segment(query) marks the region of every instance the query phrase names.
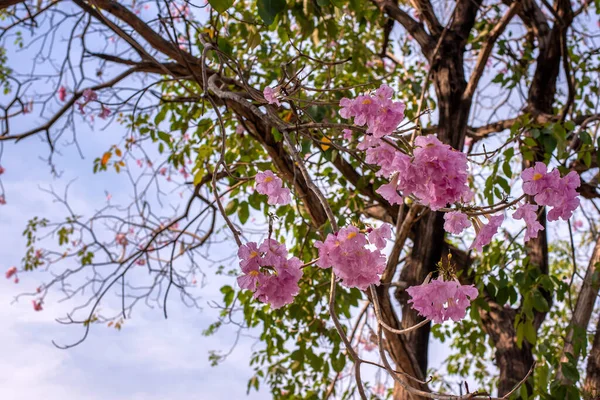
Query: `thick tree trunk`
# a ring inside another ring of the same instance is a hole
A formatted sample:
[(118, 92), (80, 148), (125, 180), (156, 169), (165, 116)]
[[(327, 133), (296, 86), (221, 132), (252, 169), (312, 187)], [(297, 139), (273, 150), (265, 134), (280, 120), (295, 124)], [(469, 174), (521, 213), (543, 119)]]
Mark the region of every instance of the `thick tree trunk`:
[[(600, 238), (598, 238), (587, 268), (571, 319), (570, 325), (565, 342), (561, 362), (568, 362), (566, 354), (571, 354), (576, 361), (579, 357), (580, 353), (574, 349), (581, 346), (581, 339), (577, 339), (576, 330), (582, 332), (586, 332), (600, 289), (600, 283), (597, 279), (598, 272), (600, 272), (598, 266), (600, 262)], [(564, 385), (574, 384), (563, 374), (562, 368), (558, 371), (557, 379)], [(592, 366), (592, 370), (594, 370), (594, 362), (591, 354), (590, 359)], [(588, 367), (590, 366), (590, 362), (588, 362)], [(596, 352), (600, 351), (595, 349)]]
[[(516, 332), (514, 326), (515, 317), (517, 312), (513, 309), (501, 306), (489, 298), (490, 312), (480, 309), (480, 315), (484, 324), (484, 329), (494, 343), (496, 349), (495, 354), (495, 362), (500, 372), (498, 382), (498, 395), (502, 396), (514, 388), (528, 372), (533, 362), (532, 350), (530, 344), (524, 340), (520, 349), (517, 345)], [(528, 391), (531, 392), (531, 388), (528, 383)]]
[[(470, 108), (470, 102), (464, 102), (462, 98), (466, 85), (463, 66), (463, 52), (460, 45), (461, 41), (454, 32), (448, 31), (432, 63), (432, 74), (431, 78), (434, 85), (437, 97), (437, 110), (439, 114), (438, 131), (438, 139), (458, 149), (462, 148), (464, 141)], [(443, 213), (429, 211), (418, 223), (415, 229), (412, 252), (400, 274), (400, 279), (411, 286), (421, 284), (428, 274), (436, 270), (436, 265), (441, 259), (444, 246), (445, 232), (443, 228)], [(407, 350), (417, 362), (422, 375), (426, 376), (427, 368), (430, 324), (406, 335)], [(418, 315), (407, 302), (409, 298), (405, 290), (398, 290), (395, 294), (396, 299), (400, 302), (402, 309), (402, 327), (410, 327), (420, 322), (424, 319)], [(410, 395), (398, 384), (394, 391), (394, 399), (411, 399)]]
[(595, 399), (600, 397), (600, 317), (597, 324), (592, 348), (588, 356), (588, 361), (584, 386), (585, 393), (589, 394), (590, 398)]

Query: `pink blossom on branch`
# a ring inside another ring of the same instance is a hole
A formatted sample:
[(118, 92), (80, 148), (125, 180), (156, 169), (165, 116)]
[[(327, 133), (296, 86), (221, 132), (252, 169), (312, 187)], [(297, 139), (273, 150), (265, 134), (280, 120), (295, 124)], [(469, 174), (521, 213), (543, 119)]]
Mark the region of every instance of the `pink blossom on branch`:
[(275, 88), (267, 87), (263, 90), (263, 94), (268, 104), (272, 104), (277, 106), (281, 105), (279, 100), (280, 94), (280, 88), (278, 87)]
[(354, 118), (354, 124), (361, 126), (367, 124), (367, 133), (371, 134), (376, 138), (381, 138), (392, 133), (404, 118), (404, 111), (406, 106), (401, 102), (395, 102), (391, 100), (394, 92), (389, 86), (383, 84), (376, 90), (374, 95), (360, 95), (353, 99), (343, 98), (340, 102), (340, 116), (347, 119)]
[(1, 165), (0, 168), (0, 175), (4, 174), (5, 170)]
[(276, 309), (293, 302), (294, 297), (299, 293), (298, 283), (303, 274), (302, 269), (302, 262), (296, 257), (288, 258), (288, 252), (285, 246), (272, 239), (267, 239), (259, 246), (253, 241), (239, 247), (238, 254), (240, 260), (240, 266), (244, 274), (237, 279), (238, 285), (243, 289), (251, 290), (259, 301), (270, 304), (272, 308)]
[(577, 189), (580, 185), (580, 179), (578, 174), (574, 171), (569, 172), (568, 174), (561, 178), (560, 173), (557, 169), (547, 172), (547, 166), (541, 162), (536, 162), (535, 166), (526, 169), (522, 172), (521, 176), (523, 180), (523, 191), (527, 194), (534, 197), (535, 202), (540, 205), (552, 207), (547, 216), (549, 221), (554, 221), (559, 219), (568, 220), (580, 204)]
[(368, 244), (367, 238), (364, 234), (360, 233), (359, 229), (353, 226), (349, 226), (341, 229), (335, 234), (329, 234), (324, 242), (318, 241), (314, 243), (319, 252), (319, 259), (316, 264), (322, 268), (328, 268), (333, 267), (333, 272), (343, 285), (350, 288), (358, 288), (364, 291), (370, 284), (378, 284), (380, 279), (378, 274), (382, 274), (386, 266), (386, 257), (378, 250), (371, 250), (366, 247)]
[(99, 118), (104, 119), (108, 118), (111, 114), (111, 110), (103, 105), (102, 105), (100, 114), (98, 116)]
[(378, 228), (372, 229), (368, 232), (368, 238), (369, 242), (377, 247), (377, 249), (382, 250), (386, 247), (386, 239), (390, 239), (392, 236), (391, 225), (386, 223)]
[(60, 101), (63, 102), (66, 100), (67, 91), (65, 87), (64, 86), (60, 86), (57, 93)]
[(128, 241), (125, 234), (123, 233), (118, 233), (115, 238), (116, 243), (122, 246), (127, 246), (128, 242)]
[(488, 224), (483, 224), (477, 219), (475, 219), (476, 223), (474, 224), (476, 231), (476, 237), (474, 241), (470, 247), (470, 249), (476, 249), (481, 252), (483, 247), (487, 245), (491, 242), (493, 237), (497, 232), (498, 229), (501, 225), (504, 219), (504, 215), (499, 215), (495, 216), (490, 216)]
[(466, 308), (470, 306), (471, 301), (478, 297), (478, 290), (472, 285), (461, 285), (456, 281), (444, 281), (441, 277), (418, 286), (413, 286), (406, 289), (411, 298), (408, 302), (412, 304), (412, 308), (417, 311), (420, 315), (431, 320), (436, 323), (441, 323), (447, 320), (459, 321), (465, 317), (466, 313)]
[(398, 193), (398, 177), (395, 177), (390, 183), (381, 185), (376, 191), (376, 193), (380, 194), (383, 198), (391, 204), (402, 204), (402, 197)]
[(7, 270), (5, 274), (6, 278), (6, 279), (10, 279), (14, 275), (17, 273), (17, 269), (14, 265)]
[(544, 228), (538, 220), (537, 217), (537, 211), (538, 207), (533, 204), (527, 203), (520, 206), (515, 212), (512, 216), (515, 219), (523, 219), (526, 224), (525, 242), (537, 237), (540, 230), (544, 230)]
[(468, 185), (467, 160), (466, 155), (439, 141), (435, 135), (417, 136), (415, 143), (414, 157), (410, 157), (386, 144), (380, 144), (367, 150), (367, 162), (374, 163), (382, 167), (378, 174), (389, 175), (397, 174), (395, 179), (387, 185), (381, 187), (376, 191), (393, 204), (399, 203), (400, 197), (395, 192), (400, 191), (406, 196), (412, 195), (418, 198), (422, 204), (429, 206), (434, 211), (456, 202), (468, 202), (472, 200), (473, 194)]
[(42, 301), (40, 300), (32, 300), (32, 303), (34, 311), (38, 312), (43, 310), (42, 303)]
[(461, 233), (465, 229), (470, 227), (471, 223), (468, 218), (466, 214), (456, 211), (444, 213), (444, 219), (445, 221), (444, 226), (444, 230), (450, 233), (457, 235)]
[(289, 189), (283, 186), (283, 181), (271, 171), (267, 170), (268, 171), (260, 172), (255, 176), (256, 186), (256, 191), (261, 194), (268, 196), (268, 204), (273, 205), (278, 204), (283, 205), (288, 204), (291, 200), (291, 193)]
[(88, 88), (83, 91), (82, 96), (85, 102), (88, 103), (88, 102), (97, 100), (98, 96), (97, 96), (96, 92), (91, 89)]

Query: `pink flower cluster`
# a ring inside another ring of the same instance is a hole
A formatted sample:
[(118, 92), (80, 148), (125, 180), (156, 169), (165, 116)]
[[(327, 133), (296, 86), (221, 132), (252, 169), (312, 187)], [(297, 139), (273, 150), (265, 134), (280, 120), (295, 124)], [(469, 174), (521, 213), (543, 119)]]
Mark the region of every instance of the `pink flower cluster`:
[(539, 205), (552, 207), (547, 216), (549, 221), (555, 221), (559, 219), (568, 220), (580, 203), (576, 189), (580, 186), (580, 179), (578, 174), (574, 171), (569, 172), (568, 174), (561, 178), (560, 173), (556, 168), (547, 173), (547, 165), (541, 162), (536, 162), (535, 166), (524, 170), (521, 176), (523, 180), (523, 191), (527, 194), (534, 197), (535, 202)]
[(466, 214), (456, 211), (444, 213), (444, 219), (445, 221), (444, 226), (444, 230), (450, 233), (457, 235), (461, 233), (465, 229), (471, 226), (471, 224)]
[(441, 277), (418, 286), (413, 286), (406, 289), (411, 298), (408, 302), (412, 304), (412, 308), (416, 310), (420, 315), (438, 324), (450, 319), (458, 321), (464, 318), (466, 314), (466, 308), (470, 306), (471, 301), (478, 296), (478, 290), (472, 285), (461, 285), (456, 281), (444, 281)]
[(282, 180), (271, 171), (267, 169), (267, 171), (258, 173), (255, 178), (257, 184), (256, 189), (258, 193), (268, 196), (268, 204), (273, 205), (278, 204), (282, 205), (289, 204), (291, 197), (291, 193), (289, 189), (284, 187)]
[(268, 104), (272, 104), (277, 106), (281, 106), (279, 99), (281, 95), (280, 88), (278, 87), (275, 88), (267, 87), (263, 90), (263, 94)]
[(525, 242), (537, 237), (540, 230), (544, 230), (544, 228), (541, 224), (537, 219), (537, 211), (538, 207), (533, 204), (527, 203), (522, 205), (517, 209), (513, 215), (512, 215), (514, 219), (523, 219), (526, 224)]
[[(387, 224), (370, 232), (368, 241), (366, 235), (361, 233), (358, 228), (351, 226), (340, 229), (337, 233), (328, 235), (325, 242), (317, 241), (314, 246), (319, 250), (319, 259), (316, 264), (323, 269), (333, 267), (334, 274), (341, 280), (343, 285), (350, 288), (357, 288), (364, 290), (370, 285), (379, 283), (379, 276), (386, 268), (386, 257), (381, 251), (385, 246), (385, 239), (391, 238), (391, 229)], [(373, 251), (367, 247), (369, 242), (377, 248)]]
[(273, 239), (267, 239), (259, 246), (253, 241), (239, 247), (238, 254), (240, 260), (240, 266), (244, 275), (238, 277), (237, 282), (241, 288), (251, 290), (259, 301), (270, 304), (274, 310), (293, 302), (294, 297), (300, 292), (298, 283), (303, 274), (302, 269), (303, 263), (296, 257), (288, 258), (288, 252), (285, 246)]
[(394, 91), (388, 86), (383, 84), (376, 90), (374, 95), (367, 94), (358, 96), (354, 99), (343, 98), (340, 102), (341, 109), (339, 113), (345, 119), (354, 118), (354, 124), (361, 126), (367, 124), (367, 133), (371, 134), (376, 138), (381, 138), (392, 133), (404, 118), (405, 103), (391, 101)]
[(389, 183), (382, 186), (376, 191), (393, 204), (400, 203), (401, 198), (398, 194), (398, 190), (405, 195), (413, 195), (434, 211), (444, 207), (449, 203), (468, 202), (473, 199), (473, 194), (468, 185), (467, 160), (466, 155), (441, 142), (434, 135), (418, 136), (415, 141), (416, 147), (412, 159), (407, 155), (400, 152), (385, 144), (369, 149), (367, 155), (367, 162), (373, 161), (382, 168), (385, 174), (393, 172), (398, 175)]

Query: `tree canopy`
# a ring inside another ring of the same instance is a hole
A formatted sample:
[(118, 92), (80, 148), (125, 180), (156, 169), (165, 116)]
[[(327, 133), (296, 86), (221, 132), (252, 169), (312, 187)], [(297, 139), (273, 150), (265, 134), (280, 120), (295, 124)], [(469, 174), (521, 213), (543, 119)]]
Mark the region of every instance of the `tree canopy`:
[[(18, 296), (32, 300), (34, 311), (43, 312), (47, 295), (59, 292), (73, 307), (61, 322), (81, 328), (80, 341), (56, 345), (65, 349), (82, 343), (100, 324), (123, 328), (139, 306), (157, 307), (167, 317), (170, 302), (180, 301), (194, 309), (203, 301), (190, 289), (223, 274), (231, 282), (221, 288), (220, 317), (202, 333), (213, 336), (223, 329), (259, 332), (261, 342), (248, 362), (256, 370), (247, 390), (265, 390), (277, 399), (471, 399), (480, 398), (593, 399), (600, 395), (600, 269), (598, 165), (600, 158), (599, 115), (600, 1), (555, 0), (210, 0), (206, 3), (183, 0), (130, 1), (98, 0), (0, 0), (0, 75), (3, 91), (0, 103), (0, 204), (10, 203), (12, 194), (1, 185), (2, 176), (14, 173), (1, 159), (2, 151), (19, 152), (23, 141), (42, 141), (50, 174), (59, 180), (62, 152), (113, 128), (125, 132), (117, 142), (90, 155), (89, 167), (97, 174), (126, 176), (132, 190), (130, 203), (110, 201), (90, 215), (80, 215), (65, 192), (48, 191), (64, 208), (64, 219), (54, 220), (42, 215), (23, 223), (27, 246), (20, 266), (6, 266), (6, 278), (25, 281), (30, 270), (46, 270), (47, 281), (34, 292)], [(444, 371), (428, 366), (429, 346), (435, 340), (448, 347)], [(470, 376), (478, 387), (449, 385)], [(226, 356), (213, 353), (210, 358), (216, 365)]]

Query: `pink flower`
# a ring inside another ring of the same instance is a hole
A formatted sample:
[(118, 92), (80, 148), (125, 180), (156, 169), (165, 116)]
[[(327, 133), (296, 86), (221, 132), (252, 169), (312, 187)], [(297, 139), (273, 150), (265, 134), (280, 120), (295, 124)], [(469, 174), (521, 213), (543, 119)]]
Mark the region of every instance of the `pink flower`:
[(468, 185), (467, 160), (466, 155), (439, 141), (435, 135), (418, 136), (414, 141), (417, 147), (414, 151), (414, 157), (411, 168), (407, 171), (407, 176), (403, 179), (409, 182), (406, 188), (400, 187), (402, 192), (410, 191), (434, 211), (451, 203), (462, 201), (467, 202), (472, 200), (473, 194)]
[(525, 242), (537, 237), (540, 230), (544, 230), (544, 227), (538, 222), (537, 217), (537, 211), (538, 207), (529, 203), (527, 203), (520, 206), (515, 212), (512, 216), (515, 219), (523, 219), (526, 224)]
[(393, 205), (402, 203), (402, 197), (398, 193), (398, 177), (395, 177), (390, 183), (381, 185), (375, 192), (379, 194), (387, 201)]
[(96, 92), (91, 89), (88, 88), (83, 91), (82, 95), (85, 102), (86, 103), (97, 100), (97, 96)]
[(404, 174), (410, 167), (411, 160), (409, 156), (397, 150), (390, 145), (384, 142), (380, 142), (377, 146), (366, 149), (366, 157), (365, 161), (370, 164), (374, 164), (380, 166), (381, 168), (376, 175), (389, 177), (396, 172), (400, 172), (400, 177), (406, 178)]
[(183, 168), (180, 168), (179, 172), (183, 175), (184, 179), (187, 179), (189, 177), (189, 173), (186, 171), (185, 167), (181, 167)]
[(42, 300), (32, 300), (33, 308), (36, 312), (42, 311), (43, 309), (42, 304)]
[(279, 100), (278, 98), (280, 95), (280, 89), (281, 88), (277, 87), (274, 89), (270, 87), (266, 87), (263, 92), (265, 99), (268, 103), (268, 104), (272, 104), (277, 106), (281, 105)]
[(351, 140), (353, 135), (353, 131), (350, 129), (344, 129), (342, 130), (344, 139), (349, 140)]
[(391, 99), (394, 93), (393, 89), (383, 83), (376, 91), (374, 95), (360, 95), (353, 99), (343, 98), (340, 102), (341, 108), (339, 112), (342, 117), (347, 119), (354, 118), (354, 124), (360, 126), (367, 125), (367, 133), (373, 134), (374, 138), (380, 138), (392, 133), (404, 118), (405, 103), (397, 102), (393, 102)]
[(373, 341), (373, 340), (368, 339), (361, 336), (359, 343), (363, 345), (363, 349), (368, 352), (372, 351), (377, 348), (377, 346)]
[(367, 150), (366, 162), (378, 165), (382, 168), (376, 174), (386, 176), (396, 175), (395, 179), (388, 185), (382, 186), (377, 192), (393, 204), (399, 202), (400, 196), (395, 192), (400, 191), (406, 196), (412, 195), (418, 198), (424, 205), (428, 205), (434, 211), (451, 203), (472, 201), (473, 194), (468, 185), (467, 160), (465, 154), (455, 150), (448, 145), (441, 143), (434, 135), (418, 136), (415, 142), (414, 158), (412, 158), (384, 142), (369, 140), (363, 141), (357, 148)]
[(7, 270), (5, 274), (6, 278), (6, 279), (10, 279), (11, 277), (17, 273), (17, 269), (14, 265)]
[(61, 102), (64, 102), (66, 99), (67, 92), (65, 87), (64, 86), (60, 86), (57, 93), (58, 93), (58, 97)]
[(291, 200), (291, 194), (290, 189), (283, 187), (283, 181), (268, 169), (267, 171), (258, 173), (255, 178), (256, 183), (256, 191), (261, 194), (268, 196), (268, 204), (273, 205), (278, 204), (283, 205), (288, 204)]
[(386, 389), (384, 385), (380, 384), (378, 384), (374, 389), (374, 394), (375, 394), (379, 396), (383, 396), (385, 395)]
[(555, 169), (551, 173), (547, 173), (547, 166), (542, 162), (536, 162), (534, 167), (523, 170), (521, 177), (523, 180), (523, 190), (525, 194), (534, 196), (549, 188), (556, 186), (560, 177), (559, 171)]
[(521, 175), (523, 182), (523, 191), (527, 194), (533, 196), (536, 203), (540, 205), (554, 207), (548, 213), (547, 217), (549, 221), (554, 221), (559, 219), (568, 220), (580, 203), (576, 189), (580, 186), (580, 179), (578, 174), (574, 171), (561, 178), (559, 171), (555, 169), (548, 173), (546, 165), (541, 162), (537, 162), (534, 167), (528, 168), (523, 171)]
[(576, 220), (574, 223), (574, 228), (578, 230), (582, 228), (584, 224), (583, 223), (581, 220)]
[(5, 171), (5, 170), (1, 165), (0, 167), (0, 175), (2, 175)]
[(481, 222), (476, 218), (475, 228), (477, 232), (476, 237), (474, 241), (470, 247), (472, 249), (474, 248), (481, 252), (483, 247), (489, 244), (496, 233), (498, 229), (502, 223), (504, 219), (504, 215), (499, 215), (495, 216), (490, 216), (488, 224), (484, 224), (480, 226)]
[(417, 311), (420, 315), (431, 320), (436, 323), (441, 323), (447, 320), (451, 319), (458, 322), (466, 316), (466, 309), (470, 304), (472, 299), (475, 299), (478, 295), (478, 290), (472, 285), (461, 285), (456, 281), (443, 281), (441, 277), (430, 282), (417, 286), (413, 286), (406, 289), (411, 298), (408, 302), (412, 304), (412, 308)]
[(444, 213), (444, 218), (445, 222), (444, 224), (444, 228), (447, 232), (452, 233), (456, 235), (460, 234), (463, 230), (471, 226), (471, 224), (466, 214), (456, 211)]
[(243, 134), (245, 130), (243, 125), (239, 124), (236, 127), (236, 134), (242, 135)]
[(108, 118), (111, 114), (111, 110), (103, 105), (102, 104), (101, 111), (101, 112), (98, 116), (99, 118), (104, 119)]
[(382, 250), (386, 247), (386, 239), (390, 239), (392, 236), (391, 225), (386, 223), (385, 223), (378, 228), (372, 230), (368, 234), (368, 238), (369, 242), (377, 247), (377, 249)]
[(337, 278), (341, 280), (343, 285), (350, 288), (356, 287), (364, 291), (370, 284), (378, 284), (380, 279), (379, 276), (385, 270), (386, 264), (386, 257), (378, 250), (373, 251), (367, 248), (367, 237), (363, 234), (354, 225), (341, 229), (335, 234), (329, 234), (324, 242), (319, 241), (315, 242), (315, 246), (319, 251), (319, 260), (316, 264), (322, 268), (328, 268), (333, 267), (333, 271)]
[(6, 200), (4, 195), (0, 195), (0, 205), (4, 205), (6, 204)]
[(165, 176), (167, 172), (167, 168), (165, 167), (164, 167), (160, 169), (159, 172), (161, 175)]
[(137, 259), (135, 263), (140, 266), (144, 266), (146, 264), (146, 260), (142, 258), (138, 258), (140, 259)]
[(122, 233), (118, 233), (116, 236), (115, 241), (116, 239), (116, 243), (122, 246), (127, 246), (128, 242), (128, 241), (125, 234)]
[(259, 301), (270, 304), (272, 308), (276, 309), (293, 302), (294, 297), (299, 293), (298, 283), (303, 274), (302, 269), (302, 262), (296, 257), (288, 258), (288, 252), (285, 246), (272, 239), (267, 239), (259, 246), (253, 242), (240, 246), (238, 254), (241, 260), (240, 266), (244, 274), (237, 279), (239, 286), (243, 289), (251, 290)]

